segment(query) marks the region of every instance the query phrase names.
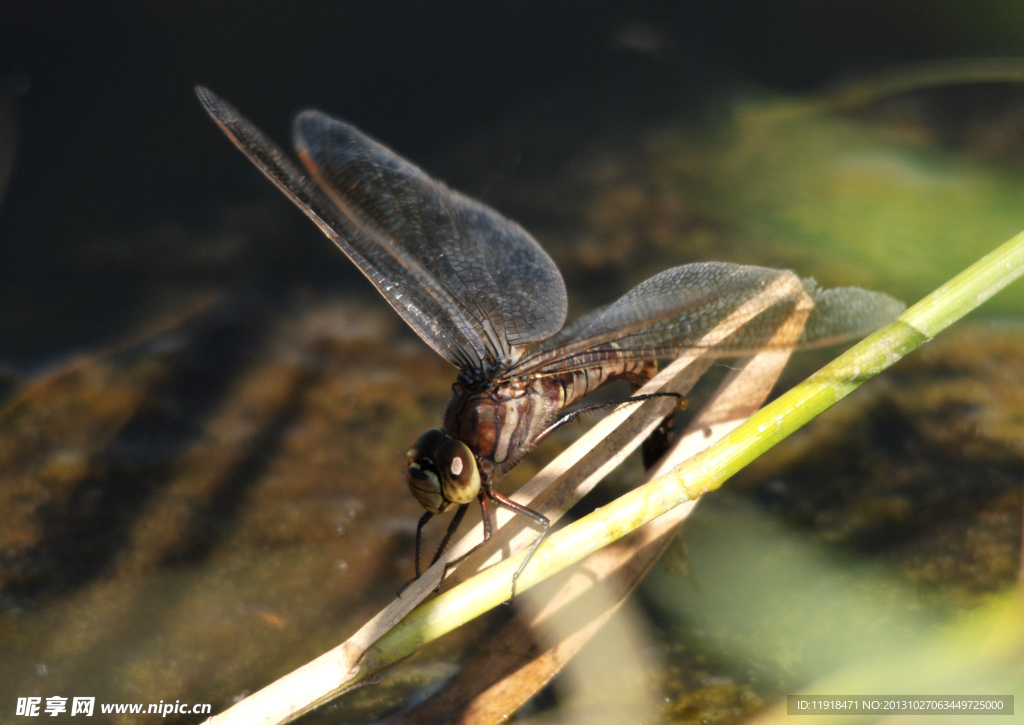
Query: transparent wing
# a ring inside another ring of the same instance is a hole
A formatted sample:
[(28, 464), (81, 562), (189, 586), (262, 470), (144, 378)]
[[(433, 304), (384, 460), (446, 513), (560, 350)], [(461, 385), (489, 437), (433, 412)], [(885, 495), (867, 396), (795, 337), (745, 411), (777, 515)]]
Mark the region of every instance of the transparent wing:
[[(815, 304), (798, 338), (797, 348), (824, 346), (860, 337), (896, 317), (904, 308), (904, 304), (886, 295), (857, 288), (819, 289), (813, 279), (805, 280), (783, 292), (773, 292), (787, 272), (761, 267), (712, 262), (686, 265), (669, 269), (641, 283), (614, 303), (583, 316), (521, 358), (507, 376), (548, 374), (594, 367), (609, 361), (674, 359), (687, 350), (702, 350), (714, 356), (743, 356), (766, 348), (785, 325), (796, 324), (791, 314), (804, 291)], [(741, 307), (752, 304), (758, 305), (750, 320), (723, 339), (708, 341), (708, 335)], [(761, 305), (766, 296), (771, 303)]]
[(207, 89), (197, 87), (197, 95), (215, 121), (242, 152), (322, 229), (351, 259), (414, 330), (441, 355), (460, 368), (484, 370), (515, 358), (514, 348), (552, 336), (564, 323), (567, 305), (564, 283), (553, 261), (526, 231), (489, 208), (458, 194), (351, 126), (312, 110), (298, 115), (294, 127), (295, 146), (313, 181), (301, 172), (270, 140), (228, 104)]

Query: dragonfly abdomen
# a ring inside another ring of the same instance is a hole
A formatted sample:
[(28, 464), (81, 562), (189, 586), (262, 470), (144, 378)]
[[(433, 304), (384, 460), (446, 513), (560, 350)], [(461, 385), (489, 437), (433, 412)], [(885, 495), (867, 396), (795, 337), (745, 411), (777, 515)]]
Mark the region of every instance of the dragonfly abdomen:
[(551, 380), (557, 381), (559, 392), (559, 408), (565, 408), (575, 404), (600, 387), (612, 381), (622, 379), (637, 385), (643, 384), (653, 377), (657, 369), (656, 363), (644, 361), (612, 361), (596, 366), (550, 376)]

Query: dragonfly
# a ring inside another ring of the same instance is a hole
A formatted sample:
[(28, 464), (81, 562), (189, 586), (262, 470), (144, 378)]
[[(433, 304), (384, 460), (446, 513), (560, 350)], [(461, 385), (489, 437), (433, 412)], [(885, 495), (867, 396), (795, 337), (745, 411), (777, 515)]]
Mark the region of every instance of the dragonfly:
[[(567, 294), (560, 270), (529, 232), (491, 208), (452, 189), (353, 126), (315, 110), (302, 111), (293, 122), (293, 142), (304, 171), (238, 111), (207, 88), (196, 87), (198, 100), (227, 137), (346, 254), (418, 336), (459, 370), (442, 424), (419, 435), (406, 453), (405, 476), (408, 489), (425, 510), (416, 527), (415, 576), (419, 579), (422, 528), (436, 515), (456, 510), (431, 565), (439, 560), (474, 500), (482, 511), (484, 540), (464, 555), (446, 564), (441, 576), (492, 538), (491, 504), (530, 518), (541, 530), (511, 580), (514, 599), (517, 581), (549, 529), (549, 518), (497, 492), (494, 483), (533, 450), (555, 427), (579, 414), (576, 405), (591, 392), (617, 379), (639, 386), (654, 376), (658, 364), (687, 352), (733, 358), (763, 350), (790, 317), (796, 296), (783, 295), (726, 339), (702, 349), (706, 335), (735, 310), (764, 292), (787, 271), (725, 262), (692, 263), (668, 269), (641, 283), (613, 303), (584, 315), (566, 327)], [(886, 294), (855, 288), (821, 289), (807, 278), (799, 291), (815, 302), (794, 347), (824, 346), (860, 337), (895, 317), (904, 305)]]

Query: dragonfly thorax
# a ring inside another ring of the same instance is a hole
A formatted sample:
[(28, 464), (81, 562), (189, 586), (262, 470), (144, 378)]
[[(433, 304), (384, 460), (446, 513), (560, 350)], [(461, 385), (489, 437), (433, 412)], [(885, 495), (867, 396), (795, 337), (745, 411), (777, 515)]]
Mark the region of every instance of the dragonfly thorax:
[(546, 416), (537, 414), (548, 407), (542, 400), (544, 392), (536, 380), (525, 380), (513, 378), (483, 386), (466, 387), (459, 383), (453, 386), (453, 394), (445, 414), (443, 428), (446, 434), (464, 442), (476, 456), (484, 480), (489, 482), (509, 469), (530, 449), (529, 444), (535, 433), (535, 427), (543, 422)]

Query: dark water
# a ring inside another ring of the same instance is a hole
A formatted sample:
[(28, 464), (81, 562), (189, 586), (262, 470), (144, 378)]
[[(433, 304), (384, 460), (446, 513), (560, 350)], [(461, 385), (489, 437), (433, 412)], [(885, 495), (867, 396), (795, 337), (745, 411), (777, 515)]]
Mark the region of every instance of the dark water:
[[(191, 86), (208, 84), (286, 146), (292, 114), (315, 106), (351, 121), (440, 177), (519, 221), (549, 249), (567, 278), (573, 314), (609, 300), (649, 274), (697, 258), (789, 266), (828, 285), (866, 285), (912, 301), (1024, 227), (1024, 90), (1008, 83), (905, 94), (858, 110), (775, 124), (758, 115), (762, 105), (911, 61), (958, 56), (1024, 54), (1023, 14), (1014, 3), (762, 3), (408, 3), (177, 3), (167, 7), (68, 3), (15, 3), (0, 9), (0, 525), (0, 723), (13, 718), (17, 697), (92, 695), (105, 702), (210, 701), (215, 712), (337, 644), (391, 599), (409, 573), (417, 507), (401, 484), (401, 456), (416, 433), (439, 420), (453, 371), (413, 336), (341, 255), (229, 145), (198, 106)], [(1017, 579), (1024, 470), (1022, 299), (1019, 283), (994, 300), (983, 324), (951, 333), (746, 472), (692, 523), (686, 578), (657, 575), (621, 618), (626, 636), (607, 635), (590, 659), (630, 662), (628, 683), (654, 721), (737, 721), (852, 658), (879, 656), (884, 641), (911, 648), (944, 620), (982, 606)], [(313, 717), (326, 721), (369, 721), (452, 669), (450, 653), (494, 625), (489, 620), (456, 633), (441, 654), (412, 660), (383, 688), (365, 690)], [(528, 709), (539, 722), (637, 706), (606, 683), (587, 691), (565, 677)], [(813, 355), (791, 364), (791, 382), (829, 358)], [(608, 486), (625, 488), (639, 475), (633, 461)], [(857, 641), (834, 635), (836, 621), (870, 634)], [(523, 481), (544, 461), (529, 459), (512, 478)], [(786, 639), (810, 621), (820, 638)]]

